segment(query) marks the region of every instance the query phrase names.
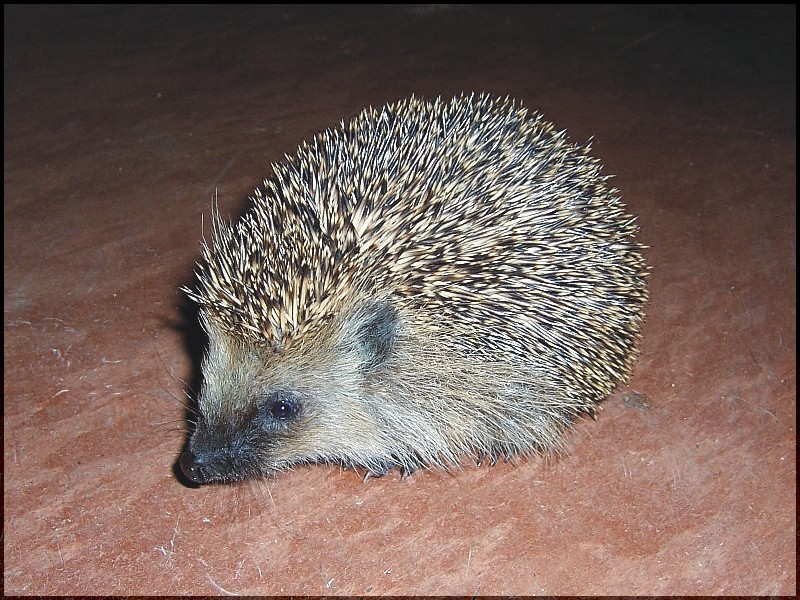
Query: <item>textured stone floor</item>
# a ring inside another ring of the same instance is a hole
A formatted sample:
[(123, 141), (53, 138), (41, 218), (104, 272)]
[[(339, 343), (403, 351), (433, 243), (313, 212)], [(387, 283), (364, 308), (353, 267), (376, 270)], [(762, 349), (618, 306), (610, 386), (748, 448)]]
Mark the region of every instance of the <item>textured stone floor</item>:
[[(796, 593), (796, 8), (503, 7), (434, 5), (374, 7), (33, 7), (4, 8), (4, 587), (12, 594), (433, 594), (792, 594)], [(395, 475), (363, 484), (357, 473), (326, 466), (298, 468), (269, 481), (237, 486), (186, 487), (175, 475), (175, 462), (185, 442), (184, 393), (197, 388), (202, 336), (178, 287), (191, 282), (202, 226), (216, 197), (223, 215), (240, 215), (254, 185), (301, 140), (370, 104), (377, 105), (409, 95), (452, 96), (466, 90), (515, 96), (581, 141), (589, 140), (639, 221), (653, 271), (642, 353), (631, 381), (608, 399), (597, 421), (578, 422), (565, 457), (446, 472), (421, 472), (400, 483)]]

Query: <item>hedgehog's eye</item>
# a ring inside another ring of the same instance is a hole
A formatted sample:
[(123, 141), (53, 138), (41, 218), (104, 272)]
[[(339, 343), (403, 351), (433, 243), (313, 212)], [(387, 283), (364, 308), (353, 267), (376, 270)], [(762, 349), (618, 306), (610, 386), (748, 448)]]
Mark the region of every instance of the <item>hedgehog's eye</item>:
[(296, 416), (300, 409), (300, 402), (298, 397), (290, 392), (278, 391), (270, 394), (260, 408), (259, 412), (262, 419), (267, 422), (282, 421), (287, 421)]
[(270, 412), (273, 417), (280, 420), (285, 420), (291, 418), (296, 413), (297, 409), (296, 404), (287, 399), (280, 396), (279, 399), (271, 406)]
[(268, 394), (259, 402), (255, 413), (252, 418), (254, 426), (264, 430), (272, 430), (281, 429), (286, 426), (301, 412), (302, 406), (302, 397), (298, 394), (292, 392), (282, 391), (276, 391)]

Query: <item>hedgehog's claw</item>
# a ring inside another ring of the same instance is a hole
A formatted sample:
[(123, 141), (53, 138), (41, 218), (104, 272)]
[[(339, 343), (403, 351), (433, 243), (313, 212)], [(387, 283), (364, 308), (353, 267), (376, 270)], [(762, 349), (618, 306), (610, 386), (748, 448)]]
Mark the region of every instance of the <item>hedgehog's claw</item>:
[(412, 475), (416, 470), (416, 468), (407, 466), (401, 466), (400, 469), (400, 480), (402, 481)]
[(369, 467), (363, 479), (364, 484), (371, 479), (381, 478), (388, 474), (397, 465), (391, 464), (385, 464), (378, 467)]
[(386, 474), (382, 472), (376, 472), (372, 470), (368, 470), (364, 476), (363, 479), (363, 483), (367, 483), (370, 479), (380, 478), (384, 476)]
[(476, 459), (476, 465), (479, 467), (483, 466), (484, 462), (488, 459), (489, 464), (492, 468), (496, 465), (501, 456), (502, 456), (505, 462), (511, 461), (512, 457), (511, 452), (494, 449), (487, 452), (483, 450), (479, 452)]
[(414, 473), (416, 469), (412, 467), (394, 464), (387, 464), (377, 468), (369, 468), (362, 481), (365, 483), (374, 478), (382, 478), (395, 468), (398, 468), (400, 472), (400, 481), (402, 481)]
[(479, 467), (483, 466), (484, 462), (488, 459), (489, 465), (493, 467), (496, 463), (498, 459), (498, 454), (494, 451), (487, 452), (481, 451), (478, 455), (476, 461), (476, 465)]

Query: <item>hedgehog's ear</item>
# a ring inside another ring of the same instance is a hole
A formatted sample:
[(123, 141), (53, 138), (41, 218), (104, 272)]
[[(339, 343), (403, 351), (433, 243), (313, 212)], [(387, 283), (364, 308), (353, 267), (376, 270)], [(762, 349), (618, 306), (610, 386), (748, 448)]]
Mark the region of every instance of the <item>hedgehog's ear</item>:
[(390, 356), (395, 344), (399, 328), (399, 316), (395, 308), (387, 301), (382, 301), (369, 304), (358, 311), (355, 325), (357, 329), (356, 338), (360, 352), (364, 358), (361, 369), (372, 369), (384, 363)]

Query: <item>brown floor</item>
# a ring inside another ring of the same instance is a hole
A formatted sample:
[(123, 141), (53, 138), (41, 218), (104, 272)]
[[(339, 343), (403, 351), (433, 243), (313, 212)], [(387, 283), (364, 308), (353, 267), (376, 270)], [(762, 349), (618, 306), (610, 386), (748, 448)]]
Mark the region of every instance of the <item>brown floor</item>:
[[(795, 8), (582, 7), (548, 8), (413, 5), (381, 8), (241, 7), (13, 7), (5, 9), (4, 218), (4, 592), (32, 594), (126, 593), (403, 594), (794, 594), (796, 590), (796, 128)], [(190, 281), (204, 216), (217, 195), (222, 213), (236, 215), (271, 164), (308, 136), (370, 105), (416, 93), (428, 97), (474, 90), (511, 95), (540, 110), (579, 141), (590, 139), (640, 223), (653, 271), (643, 351), (631, 382), (606, 402), (598, 420), (579, 422), (567, 456), (547, 465), (540, 460), (446, 473), (419, 473), (400, 483), (395, 475), (364, 484), (355, 472), (324, 466), (300, 468), (254, 486), (188, 488), (173, 472), (184, 438), (183, 380), (196, 386), (200, 337), (178, 287)]]

